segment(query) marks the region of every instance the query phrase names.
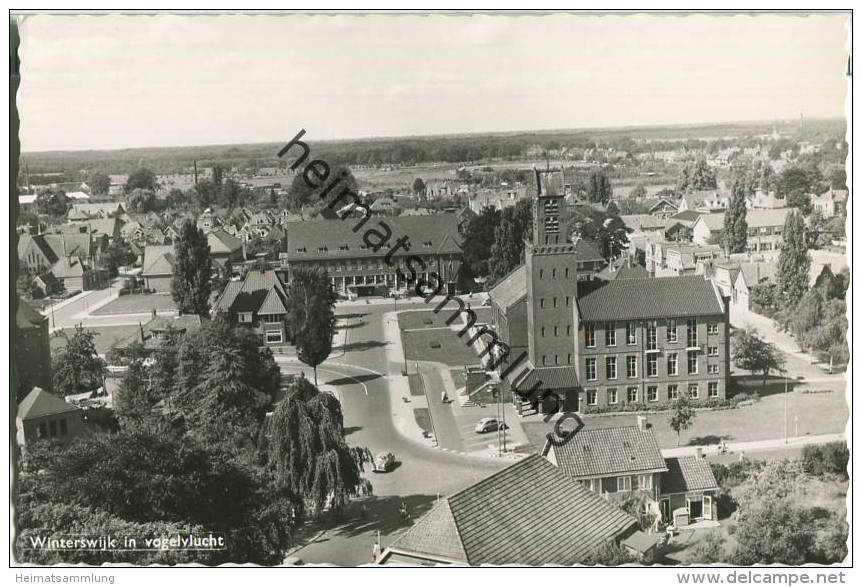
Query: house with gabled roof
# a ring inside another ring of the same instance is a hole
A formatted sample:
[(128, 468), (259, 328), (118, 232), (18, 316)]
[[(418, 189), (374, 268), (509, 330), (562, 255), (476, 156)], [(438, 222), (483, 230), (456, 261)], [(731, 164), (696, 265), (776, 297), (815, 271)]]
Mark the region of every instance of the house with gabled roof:
[(591, 555), (610, 542), (618, 544), (638, 531), (637, 520), (587, 489), (541, 457), (534, 454), (452, 495), (440, 498), (429, 511), (385, 548), (376, 560), (377, 564), (450, 565), (516, 564), (536, 566), (550, 564), (567, 566), (588, 562)]
[(144, 280), (144, 288), (157, 292), (171, 292), (171, 286), (175, 261), (174, 245), (147, 245), (144, 250), (144, 255), (141, 274)]
[(492, 311), (492, 317), (491, 321), (500, 340), (509, 347), (509, 356), (514, 357), (527, 350), (528, 345), (527, 302), (527, 271), (525, 265), (520, 265), (505, 276), (491, 288), (488, 295)]
[(26, 397), (19, 403), (16, 416), (17, 442), (22, 447), (39, 440), (50, 440), (59, 441), (65, 444), (84, 432), (83, 410), (38, 387), (34, 387)]
[(669, 524), (683, 519), (685, 524), (706, 520), (717, 520), (715, 497), (718, 485), (708, 463), (701, 457), (664, 458), (644, 417), (639, 417), (638, 425), (601, 428), (582, 428), (566, 443), (546, 443), (542, 450), (542, 455), (568, 477), (580, 483), (592, 492), (604, 496), (639, 492), (648, 496), (649, 500), (643, 513), (657, 523)]
[(234, 236), (221, 229), (217, 229), (207, 233), (207, 241), (209, 245), (211, 258), (213, 262), (223, 267), (229, 261), (232, 263), (244, 261), (245, 257), (245, 246), (241, 239)]
[(271, 270), (264, 271), (250, 270), (242, 280), (228, 282), (213, 306), (213, 314), (225, 315), (231, 323), (248, 326), (253, 329), (260, 335), (262, 344), (269, 345), (281, 345), (287, 342), (286, 320), (287, 316), (287, 290), (275, 272)]

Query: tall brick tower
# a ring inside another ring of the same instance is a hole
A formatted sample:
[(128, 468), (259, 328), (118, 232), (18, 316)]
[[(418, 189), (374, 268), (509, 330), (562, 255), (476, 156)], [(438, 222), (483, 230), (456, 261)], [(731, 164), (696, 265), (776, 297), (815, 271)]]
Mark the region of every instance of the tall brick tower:
[(574, 366), (574, 310), (577, 291), (577, 257), (574, 244), (569, 241), (569, 228), (565, 221), (565, 188), (562, 171), (535, 170), (536, 192), (533, 201), (533, 242), (526, 245), (525, 260), (527, 271), (527, 292), (528, 346), (529, 359), (535, 368)]

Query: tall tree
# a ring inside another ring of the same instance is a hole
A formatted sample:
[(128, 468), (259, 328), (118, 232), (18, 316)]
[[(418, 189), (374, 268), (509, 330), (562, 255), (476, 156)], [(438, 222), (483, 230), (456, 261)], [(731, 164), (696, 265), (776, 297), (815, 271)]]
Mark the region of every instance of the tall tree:
[(130, 428), (139, 427), (145, 422), (151, 420), (153, 407), (157, 402), (158, 398), (151, 389), (147, 372), (141, 361), (135, 360), (130, 363), (122, 379), (115, 397), (115, 411), (123, 427)]
[(746, 203), (746, 192), (744, 179), (738, 175), (734, 178), (731, 193), (731, 200), (724, 216), (724, 225), (723, 236), (725, 251), (730, 254), (745, 252), (747, 248), (748, 227), (746, 219), (747, 210)]
[(494, 242), (491, 248), (489, 264), (492, 278), (496, 280), (502, 277), (521, 264), (525, 246), (525, 241), (529, 238), (529, 234), (532, 224), (532, 215), (531, 202), (527, 200), (521, 200), (513, 206), (505, 208), (502, 212), (500, 224), (494, 230)]
[(211, 291), (211, 279), (212, 269), (209, 245), (205, 234), (188, 218), (182, 225), (178, 239), (174, 244), (175, 256), (174, 273), (172, 283), (172, 294), (182, 314), (197, 314), (204, 318), (209, 314), (209, 298)]
[(313, 513), (318, 513), (328, 504), (335, 510), (341, 509), (351, 497), (363, 493), (370, 493), (370, 484), (361, 478), (363, 463), (371, 460), (368, 449), (350, 448), (345, 441), (341, 405), (333, 395), (321, 392), (304, 378), (292, 378), (286, 389), (285, 396), (266, 423), (262, 436), (261, 453), (278, 486), (302, 498), (306, 507)]
[(606, 203), (612, 196), (613, 190), (609, 179), (604, 171), (600, 169), (593, 169), (590, 173), (587, 184), (587, 200), (594, 203)]
[(485, 276), (490, 273), (489, 261), (491, 257), (491, 251), (495, 238), (495, 231), (501, 221), (501, 212), (495, 208), (490, 206), (482, 209), (479, 215), (471, 218), (467, 224), (464, 234), (463, 259), (470, 267), (475, 275)]
[(778, 279), (779, 287), (787, 303), (794, 305), (798, 302), (808, 289), (809, 272), (811, 262), (808, 251), (808, 244), (805, 237), (805, 227), (802, 215), (794, 211), (787, 215), (783, 231), (783, 244), (779, 256)]
[(682, 170), (678, 185), (678, 190), (682, 192), (689, 191), (717, 189), (717, 183), (714, 171), (703, 158), (688, 164)]
[(412, 190), (415, 195), (420, 195), (424, 194), (426, 187), (426, 183), (420, 178), (418, 177), (413, 180), (412, 186)]
[(59, 335), (65, 339), (65, 346), (56, 356), (53, 362), (53, 384), (55, 392), (60, 396), (75, 394), (94, 390), (103, 385), (107, 370), (105, 361), (98, 356), (94, 341), (94, 333), (78, 325), (71, 336), (63, 331)]
[(317, 384), (317, 367), (330, 355), (335, 327), (334, 307), (337, 297), (327, 273), (319, 268), (300, 268), (292, 272), (288, 288), (287, 315), (288, 326), (300, 360), (314, 369), (315, 385)]

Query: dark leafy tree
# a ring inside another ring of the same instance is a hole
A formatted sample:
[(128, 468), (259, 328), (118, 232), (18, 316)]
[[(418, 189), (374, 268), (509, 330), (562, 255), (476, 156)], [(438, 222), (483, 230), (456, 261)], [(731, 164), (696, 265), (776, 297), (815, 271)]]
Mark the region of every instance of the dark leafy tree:
[(343, 418), (340, 404), (334, 396), (321, 392), (303, 377), (292, 379), (287, 387), (285, 396), (266, 423), (263, 435), (261, 454), (267, 468), (272, 472), (277, 486), (294, 495), (301, 496), (307, 509), (316, 515), (327, 506), (335, 510), (343, 508), (351, 497), (372, 491), (370, 484), (361, 478), (364, 463), (371, 460), (369, 450), (348, 447), (344, 437)]
[(224, 169), (219, 165), (217, 164), (212, 167), (212, 180), (214, 184), (218, 186), (222, 185), (224, 178)]
[(87, 182), (93, 195), (105, 195), (109, 193), (110, 187), (110, 177), (104, 173), (98, 172), (94, 172), (88, 175)]
[(223, 317), (207, 322), (199, 332), (184, 337), (179, 347), (177, 366), (172, 376), (174, 384), (170, 408), (182, 416), (189, 434), (202, 440), (225, 445), (224, 451), (234, 454), (247, 453), (255, 443), (260, 425), (278, 390), (280, 377), (278, 368), (269, 349), (260, 347), (259, 336), (248, 328), (232, 327)]
[(734, 180), (731, 192), (731, 200), (727, 211), (724, 216), (724, 228), (722, 233), (725, 250), (730, 254), (745, 252), (747, 248), (748, 228), (746, 217), (747, 212), (744, 180), (738, 175)]
[(606, 203), (612, 197), (613, 191), (610, 181), (605, 172), (599, 169), (593, 169), (590, 173), (587, 184), (587, 200), (594, 203)]
[(799, 167), (794, 166), (787, 168), (780, 173), (777, 180), (776, 189), (778, 196), (786, 198), (792, 194), (797, 193), (806, 193), (810, 191), (811, 187), (811, 179), (806, 171)]
[[(320, 197), (321, 189), (310, 187), (300, 172), (295, 177), (282, 202), (283, 207), (292, 212), (298, 212), (305, 206), (319, 207), (328, 204), (337, 194), (331, 194), (321, 202)], [(337, 191), (347, 188), (356, 193), (357, 188), (357, 182), (350, 169), (342, 165), (334, 165), (331, 170), (327, 184), (343, 173), (347, 173), (339, 184)], [(342, 198), (343, 206), (352, 203), (350, 199)]]
[(149, 212), (155, 209), (156, 203), (155, 193), (153, 191), (139, 188), (137, 188), (127, 192), (125, 197), (127, 206), (129, 211), (140, 213), (144, 213)]
[(127, 266), (133, 264), (137, 258), (130, 245), (122, 239), (117, 239), (110, 244), (103, 252), (101, 256), (101, 263), (103, 268), (107, 270), (111, 276), (116, 276), (119, 267)]
[(828, 174), (828, 179), (830, 187), (834, 190), (847, 190), (847, 177), (845, 169), (842, 167), (833, 167)]
[[(68, 448), (47, 447), (28, 452), (19, 493), (19, 528), (33, 532), (50, 528), (59, 534), (80, 535), (83, 528), (112, 528), (143, 532), (141, 539), (159, 531), (173, 530), (184, 534), (196, 528), (223, 534), (226, 550), (193, 554), (175, 554), (180, 557), (191, 556), (191, 561), (214, 564), (249, 562), (268, 565), (280, 563), (290, 539), (292, 524), (289, 514), (292, 500), (288, 493), (270, 485), (265, 474), (237, 464), (210, 444), (199, 443), (189, 437), (136, 430), (117, 434), (98, 434), (74, 440)], [(92, 562), (116, 560), (117, 553), (102, 553), (103, 558), (88, 559)], [(132, 558), (119, 560), (138, 561), (149, 559)], [(155, 556), (151, 554), (127, 556)]]
[(127, 179), (124, 190), (127, 193), (131, 192), (137, 189), (146, 190), (155, 193), (158, 189), (158, 184), (156, 176), (150, 169), (144, 168), (142, 167), (131, 173)]
[(703, 158), (698, 160), (685, 166), (682, 170), (678, 186), (678, 190), (682, 192), (687, 191), (708, 190), (717, 188), (716, 176), (714, 171)]
[(727, 541), (725, 535), (716, 530), (711, 530), (698, 542), (697, 542), (692, 550), (692, 562), (699, 564), (709, 564), (727, 562), (729, 558), (727, 550)]
[(734, 535), (737, 545), (734, 563), (743, 565), (764, 564), (782, 564), (799, 565), (807, 562), (808, 554), (813, 550), (815, 538), (809, 522), (809, 518), (803, 509), (784, 500), (768, 500), (742, 508), (738, 514), (736, 531)]
[(782, 372), (786, 360), (782, 352), (774, 345), (765, 341), (758, 337), (756, 330), (750, 329), (742, 329), (735, 333), (732, 346), (732, 357), (737, 366), (753, 373), (759, 372), (763, 374), (763, 384), (765, 385), (770, 372), (775, 371)]
[(174, 273), (172, 283), (172, 294), (182, 314), (197, 314), (205, 318), (209, 313), (209, 298), (211, 291), (211, 283), (212, 267), (209, 247), (207, 239), (202, 230), (198, 229), (192, 221), (187, 219), (182, 225), (178, 239), (175, 243), (175, 256)]
[(783, 238), (784, 242), (779, 255), (778, 284), (786, 302), (794, 306), (808, 289), (809, 270), (811, 261), (805, 236), (805, 227), (802, 215), (796, 212), (792, 212), (787, 215), (783, 231)]
[(495, 238), (491, 250), (490, 268), (492, 278), (496, 280), (504, 276), (522, 263), (525, 245), (525, 241), (528, 240), (532, 224), (532, 212), (529, 200), (521, 200), (516, 205), (503, 209), (500, 223), (495, 230)]
[(150, 385), (147, 370), (139, 359), (130, 363), (122, 379), (118, 390), (115, 396), (115, 410), (123, 428), (139, 427), (153, 419), (153, 408), (159, 400)]
[(501, 221), (501, 212), (494, 207), (486, 207), (476, 216), (470, 219), (464, 232), (463, 259), (477, 275), (486, 275), (490, 274), (489, 260), (491, 256), (491, 249), (494, 243), (495, 232)]
[(69, 207), (69, 200), (65, 193), (48, 191), (37, 195), (36, 202), (36, 207), (39, 213), (54, 218), (58, 218), (65, 215)]
[(314, 368), (316, 386), (317, 382), (317, 367), (330, 355), (335, 327), (334, 307), (337, 297), (327, 273), (317, 268), (300, 268), (292, 272), (288, 288), (287, 321), (293, 343), (297, 346), (298, 358), (304, 363)]
[(645, 187), (641, 184), (637, 184), (632, 190), (629, 195), (629, 198), (636, 199), (644, 199), (647, 195), (647, 191)]
[(78, 325), (71, 337), (67, 332), (61, 331), (59, 335), (65, 340), (65, 345), (56, 355), (52, 365), (53, 375), (53, 386), (56, 393), (61, 396), (81, 393), (94, 390), (103, 385), (107, 372), (105, 361), (98, 356), (94, 341), (95, 334)]
[(413, 180), (412, 186), (412, 192), (416, 195), (421, 195), (425, 193), (426, 187), (425, 182), (420, 178), (418, 177)]

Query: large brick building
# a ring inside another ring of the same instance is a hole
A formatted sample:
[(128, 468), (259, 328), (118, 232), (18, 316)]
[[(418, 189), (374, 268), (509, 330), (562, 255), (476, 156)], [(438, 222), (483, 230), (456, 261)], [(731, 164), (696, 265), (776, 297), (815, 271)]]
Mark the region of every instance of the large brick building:
[(335, 288), (340, 291), (366, 295), (386, 293), (390, 288), (400, 289), (408, 286), (404, 278), (415, 276), (433, 285), (432, 273), (436, 273), (451, 290), (454, 286), (460, 264), (461, 250), (459, 244), (459, 217), (454, 214), (436, 214), (428, 216), (395, 217), (383, 219), (354, 217), (338, 219), (295, 222), (286, 224), (288, 249), (284, 258), (289, 272), (299, 267), (320, 267), (327, 271)]
[(594, 245), (585, 240), (570, 241), (563, 184), (554, 172), (536, 172), (532, 241), (525, 246), (525, 262), (490, 291), (494, 331), (510, 350), (497, 367), (500, 377), (517, 393), (512, 396), (521, 413), (624, 407), (631, 404), (643, 405), (671, 401), (688, 392), (696, 401), (726, 397), (726, 384), (729, 371), (728, 304), (711, 282), (702, 276), (600, 280), (605, 262)]
[(686, 393), (694, 400), (726, 398), (726, 384), (729, 367), (729, 333), (728, 306), (711, 282), (703, 276), (678, 277), (629, 279), (587, 284), (580, 288), (575, 315), (575, 353), (585, 412), (592, 408), (635, 405), (646, 406), (674, 400)]

